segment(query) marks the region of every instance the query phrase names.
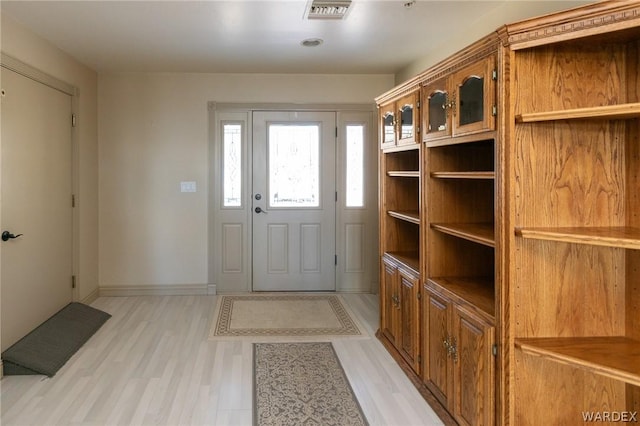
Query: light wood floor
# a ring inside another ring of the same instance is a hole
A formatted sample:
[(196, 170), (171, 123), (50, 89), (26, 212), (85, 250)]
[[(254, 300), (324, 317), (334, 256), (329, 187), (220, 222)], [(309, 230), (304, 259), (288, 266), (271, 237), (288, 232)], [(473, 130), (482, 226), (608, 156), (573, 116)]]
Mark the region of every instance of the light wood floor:
[[(207, 336), (217, 296), (147, 296), (142, 297), (100, 297), (92, 306), (114, 315), (52, 379), (41, 376), (7, 376), (0, 381), (1, 425), (252, 425), (252, 345), (250, 340), (208, 341)], [(334, 339), (333, 344), (370, 425), (438, 425), (442, 423), (374, 336), (378, 318), (376, 295), (345, 294), (344, 299), (367, 329), (370, 338)]]

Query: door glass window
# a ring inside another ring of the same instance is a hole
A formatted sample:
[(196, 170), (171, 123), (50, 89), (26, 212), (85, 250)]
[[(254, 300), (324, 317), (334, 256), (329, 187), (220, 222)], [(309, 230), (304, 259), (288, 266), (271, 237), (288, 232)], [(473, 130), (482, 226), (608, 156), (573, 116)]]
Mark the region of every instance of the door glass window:
[(268, 173), (269, 207), (320, 207), (320, 172), (319, 149), (320, 129), (317, 124), (270, 124), (268, 132)]
[(345, 163), (346, 181), (346, 207), (364, 207), (364, 201), (364, 126), (360, 124), (355, 125), (346, 125), (346, 159)]
[(394, 115), (391, 113), (386, 113), (383, 118), (384, 140), (385, 143), (391, 143), (395, 142), (395, 128)]
[(484, 97), (483, 88), (483, 78), (476, 76), (471, 76), (460, 86), (459, 91), (460, 99), (459, 108), (460, 112), (459, 117), (459, 124), (460, 126), (483, 121), (484, 117), (483, 104)]
[(242, 203), (242, 124), (223, 124), (223, 207), (241, 207)]
[(446, 93), (439, 91), (431, 95), (428, 100), (428, 132), (437, 132), (446, 130)]
[(413, 105), (406, 105), (401, 108), (400, 114), (401, 112), (401, 132), (400, 139), (405, 139), (413, 137)]

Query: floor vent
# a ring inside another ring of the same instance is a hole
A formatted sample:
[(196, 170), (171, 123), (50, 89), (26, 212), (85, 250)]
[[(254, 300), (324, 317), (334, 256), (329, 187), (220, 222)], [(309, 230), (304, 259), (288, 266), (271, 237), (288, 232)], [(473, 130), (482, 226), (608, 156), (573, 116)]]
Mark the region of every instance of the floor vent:
[(309, 19), (344, 19), (351, 5), (352, 1), (350, 0), (314, 0), (309, 3), (306, 16)]

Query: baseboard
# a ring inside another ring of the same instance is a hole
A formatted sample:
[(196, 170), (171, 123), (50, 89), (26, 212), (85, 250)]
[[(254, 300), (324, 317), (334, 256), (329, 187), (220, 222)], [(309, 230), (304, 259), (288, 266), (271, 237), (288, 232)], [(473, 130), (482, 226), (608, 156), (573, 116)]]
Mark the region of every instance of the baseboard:
[(99, 290), (100, 289), (96, 288), (88, 295), (80, 301), (80, 302), (84, 304), (89, 305), (95, 301), (100, 295)]
[(208, 284), (207, 287), (207, 294), (210, 295), (216, 295), (217, 293), (217, 285), (215, 284)]
[(138, 286), (108, 286), (99, 288), (99, 296), (103, 297), (134, 296), (161, 296), (184, 295), (209, 295), (211, 285), (203, 284), (188, 284), (186, 285), (160, 285)]

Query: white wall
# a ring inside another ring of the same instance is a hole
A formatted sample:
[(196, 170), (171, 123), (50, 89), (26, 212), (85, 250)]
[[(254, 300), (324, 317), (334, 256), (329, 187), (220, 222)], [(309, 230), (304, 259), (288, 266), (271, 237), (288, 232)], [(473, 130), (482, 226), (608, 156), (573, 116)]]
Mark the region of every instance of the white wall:
[[(227, 74), (115, 73), (99, 75), (99, 203), (100, 278), (101, 294), (118, 294), (154, 292), (201, 293), (208, 283), (208, 219), (207, 215), (209, 127), (207, 105), (209, 101), (224, 103), (373, 103), (374, 97), (390, 89), (394, 84), (393, 75), (291, 75)], [(197, 193), (180, 193), (180, 181), (196, 181)]]
[(79, 92), (77, 111), (78, 115), (77, 140), (79, 147), (76, 163), (77, 205), (77, 231), (75, 269), (78, 287), (77, 298), (82, 301), (97, 296), (98, 282), (98, 173), (97, 102), (97, 74), (48, 42), (6, 16), (1, 16), (1, 51), (19, 60), (77, 88)]

